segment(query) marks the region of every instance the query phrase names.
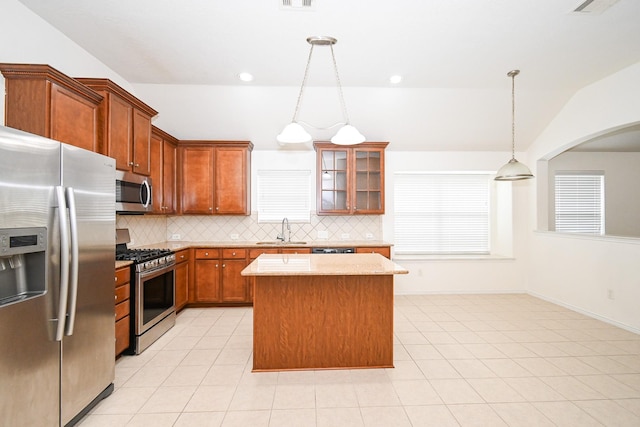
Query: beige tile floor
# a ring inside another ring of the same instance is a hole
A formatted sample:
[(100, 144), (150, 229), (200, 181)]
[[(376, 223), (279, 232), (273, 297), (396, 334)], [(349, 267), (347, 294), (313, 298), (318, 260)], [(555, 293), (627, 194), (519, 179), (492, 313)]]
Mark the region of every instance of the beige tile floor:
[(251, 373), (252, 339), (252, 308), (222, 308), (188, 309), (179, 314), (176, 326), (140, 356), (124, 356), (116, 362), (115, 392), (82, 420), (81, 427), (108, 426), (226, 426), (318, 426), (439, 426), (640, 426), (640, 336), (528, 295), (501, 295), (397, 296), (395, 302), (395, 369), (337, 370), (266, 373)]

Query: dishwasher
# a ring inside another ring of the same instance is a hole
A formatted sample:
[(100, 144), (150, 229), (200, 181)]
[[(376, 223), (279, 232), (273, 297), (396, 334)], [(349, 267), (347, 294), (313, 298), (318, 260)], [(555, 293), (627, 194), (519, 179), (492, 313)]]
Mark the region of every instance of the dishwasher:
[(312, 248), (312, 254), (336, 254), (351, 253), (355, 253), (355, 248), (341, 247), (316, 247)]

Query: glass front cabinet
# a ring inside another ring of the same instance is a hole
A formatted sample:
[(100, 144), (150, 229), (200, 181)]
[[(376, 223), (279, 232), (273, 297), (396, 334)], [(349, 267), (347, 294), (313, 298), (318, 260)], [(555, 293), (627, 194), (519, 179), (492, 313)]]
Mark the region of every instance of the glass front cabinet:
[(368, 142), (359, 144), (355, 146), (342, 146), (333, 144), (329, 142), (314, 142), (317, 160), (316, 208), (318, 215), (379, 214), (383, 214), (385, 209), (384, 196), (384, 151), (389, 142)]

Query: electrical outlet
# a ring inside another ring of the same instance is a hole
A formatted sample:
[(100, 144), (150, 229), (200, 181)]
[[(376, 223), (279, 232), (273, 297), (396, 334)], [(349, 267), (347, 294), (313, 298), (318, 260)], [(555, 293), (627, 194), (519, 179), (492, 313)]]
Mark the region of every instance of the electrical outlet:
[(350, 238), (350, 234), (348, 233), (342, 233), (341, 236), (341, 240), (348, 240)]
[(366, 239), (369, 240), (373, 240), (374, 237), (372, 233), (366, 233), (365, 236)]
[(239, 235), (235, 233), (230, 235), (231, 240), (238, 240), (239, 236)]
[(608, 299), (613, 300), (615, 299), (615, 297), (613, 289), (608, 289), (607, 291), (607, 295)]
[(172, 234), (171, 236), (171, 240), (181, 240), (181, 235), (179, 234)]
[(317, 238), (320, 239), (328, 239), (328, 231), (326, 230), (318, 230), (317, 233)]

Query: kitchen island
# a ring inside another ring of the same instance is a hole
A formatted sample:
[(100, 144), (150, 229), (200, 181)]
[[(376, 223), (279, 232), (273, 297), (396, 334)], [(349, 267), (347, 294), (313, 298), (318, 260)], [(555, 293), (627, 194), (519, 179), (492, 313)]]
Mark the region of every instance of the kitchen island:
[(242, 276), (255, 276), (253, 306), (253, 371), (267, 371), (317, 369), (387, 368), (393, 367), (393, 275), (409, 273), (405, 269), (379, 254), (262, 254), (241, 272)]

